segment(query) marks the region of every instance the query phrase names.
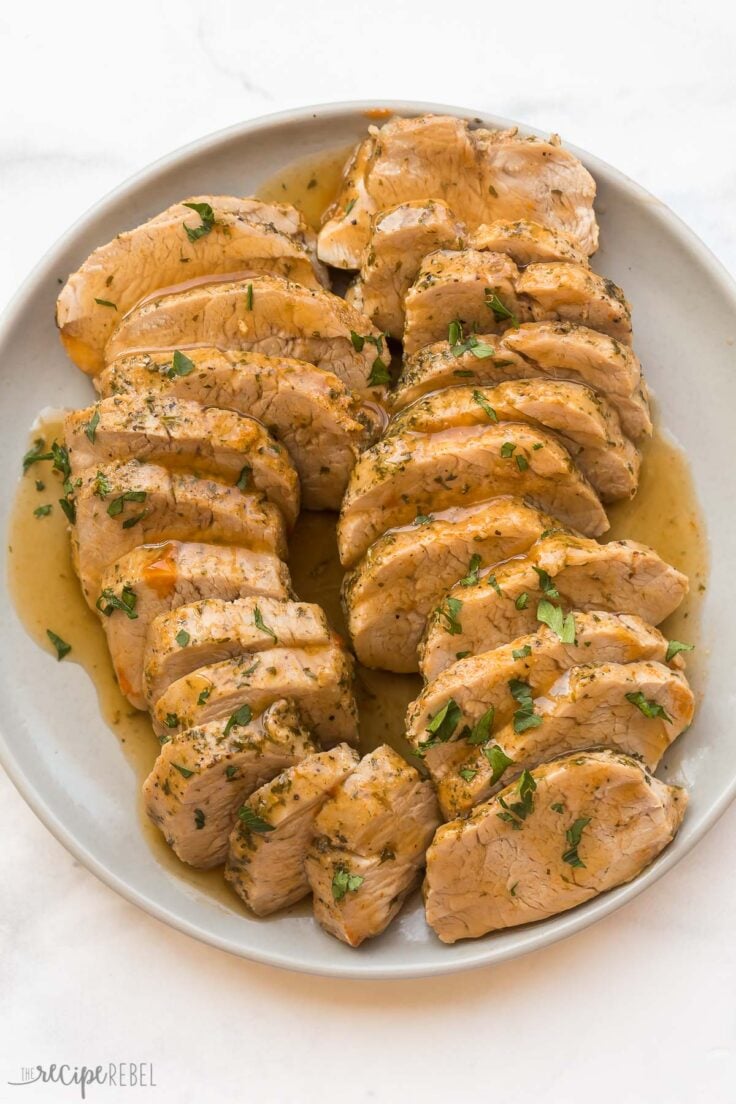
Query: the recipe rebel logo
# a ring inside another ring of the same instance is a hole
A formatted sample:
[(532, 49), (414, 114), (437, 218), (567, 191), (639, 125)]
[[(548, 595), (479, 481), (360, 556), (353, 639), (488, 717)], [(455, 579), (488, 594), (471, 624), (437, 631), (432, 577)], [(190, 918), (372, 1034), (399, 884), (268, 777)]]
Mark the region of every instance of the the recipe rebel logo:
[(70, 1088), (76, 1087), (82, 1100), (87, 1100), (87, 1090), (92, 1086), (123, 1088), (156, 1088), (153, 1065), (149, 1063), (137, 1062), (111, 1062), (91, 1067), (65, 1064), (35, 1065), (21, 1067), (19, 1079), (6, 1081), (9, 1086), (20, 1087), (32, 1084), (60, 1085)]

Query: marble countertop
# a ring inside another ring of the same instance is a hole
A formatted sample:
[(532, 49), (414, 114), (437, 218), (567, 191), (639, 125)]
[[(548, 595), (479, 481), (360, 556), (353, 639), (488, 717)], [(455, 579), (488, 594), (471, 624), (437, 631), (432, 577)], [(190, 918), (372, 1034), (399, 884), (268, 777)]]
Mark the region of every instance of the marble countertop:
[[(736, 808), (731, 808), (707, 837), (675, 870), (619, 912), (568, 941), (514, 962), (454, 977), (397, 983), (339, 982), (284, 973), (227, 956), (169, 929), (119, 898), (72, 859), (33, 816), (5, 776), (0, 775), (0, 1008), (0, 1100), (75, 1100), (79, 1092), (49, 1085), (9, 1088), (21, 1065), (56, 1062), (94, 1065), (114, 1060), (153, 1063), (156, 1088), (134, 1090), (155, 1100), (306, 1104), (369, 1101), (499, 1099), (567, 1104), (731, 1102), (735, 1091), (736, 891)], [(551, 130), (617, 166), (671, 206), (732, 270), (736, 272), (735, 12), (723, 2), (692, 6), (623, 0), (613, 8), (576, 2), (497, 8), (471, 0), (455, 5), (378, 0), (368, 9), (322, 0), (305, 29), (303, 9), (282, 0), (263, 5), (130, 2), (121, 9), (31, 1), (0, 16), (2, 124), (0, 132), (0, 303), (7, 301), (50, 243), (103, 194), (162, 153), (240, 120), (292, 106), (336, 100), (400, 97), (464, 104)], [(91, 1088), (88, 1100), (129, 1100), (133, 1089)], [(684, 371), (697, 353), (686, 349)]]

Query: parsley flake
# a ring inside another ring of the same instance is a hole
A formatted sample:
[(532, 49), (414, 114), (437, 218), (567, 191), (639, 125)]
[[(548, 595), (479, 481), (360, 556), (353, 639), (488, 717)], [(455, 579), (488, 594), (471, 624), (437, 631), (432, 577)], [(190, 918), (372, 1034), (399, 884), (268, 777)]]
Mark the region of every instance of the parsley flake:
[(47, 629), (46, 632), (47, 636), (57, 652), (57, 660), (60, 661), (72, 650), (72, 646), (63, 639), (51, 629)]
[(200, 226), (192, 228), (184, 224), (184, 229), (189, 240), (192, 243), (209, 234), (215, 225), (215, 217), (214, 212), (210, 204), (206, 203), (183, 203), (184, 206), (194, 211), (200, 216), (201, 222)]

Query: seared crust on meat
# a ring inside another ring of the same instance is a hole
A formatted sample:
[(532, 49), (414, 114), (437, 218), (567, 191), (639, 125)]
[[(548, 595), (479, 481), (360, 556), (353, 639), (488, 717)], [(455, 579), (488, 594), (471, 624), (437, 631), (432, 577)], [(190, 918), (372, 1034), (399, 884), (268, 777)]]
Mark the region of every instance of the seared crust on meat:
[(440, 818), (432, 785), (391, 748), (384, 745), (367, 755), (345, 780), (315, 818), (315, 837), (307, 856), (306, 871), (314, 896), (313, 904), (316, 920), (332, 935), (354, 947), (384, 931), (401, 908), (409, 893), (417, 885), (428, 847)]
[(687, 792), (652, 778), (639, 762), (619, 752), (606, 750), (576, 754), (545, 764), (523, 778), (523, 795), (518, 783), (476, 808), (467, 820), (456, 820), (440, 827), (428, 852), (425, 900), (427, 921), (443, 942), (450, 943), (498, 929), (538, 920), (574, 907), (604, 891), (634, 879), (671, 841), (680, 826), (687, 804)]
[(299, 648), (277, 647), (208, 665), (172, 683), (157, 702), (152, 715), (154, 730), (160, 736), (204, 724), (211, 720), (234, 716), (245, 705), (255, 715), (277, 700), (288, 699), (295, 703), (310, 730), (323, 746), (332, 746), (342, 741), (356, 744), (358, 731), (357, 712), (352, 690), (353, 668), (351, 656), (334, 634), (328, 645)]
[[(68, 280), (58, 297), (56, 317), (61, 339), (72, 361), (84, 371), (95, 375), (104, 365), (103, 352), (108, 338), (120, 319), (145, 296), (181, 282), (239, 272), (270, 273), (286, 277), (313, 289), (329, 285), (327, 274), (314, 255), (314, 236), (295, 207), (227, 196), (198, 196), (178, 203), (135, 229), (118, 234), (111, 242), (96, 249)], [(213, 220), (208, 231), (192, 240), (186, 230), (197, 232), (205, 224), (201, 214), (186, 204), (206, 204), (211, 208)]]
[(462, 506), (504, 495), (515, 495), (527, 498), (535, 506), (591, 537), (607, 531), (608, 520), (596, 493), (578, 471), (566, 450), (551, 436), (523, 423), (508, 422), (481, 426), (461, 426), (431, 434), (397, 434), (383, 440), (364, 453), (353, 471), (338, 523), (338, 545), (342, 564), (351, 567), (381, 533), (452, 506)]
[[(653, 771), (668, 747), (691, 723), (694, 711), (694, 696), (683, 674), (657, 662), (635, 662), (626, 664), (606, 663), (581, 665), (568, 669), (543, 696), (534, 699), (534, 713), (541, 718), (541, 724), (519, 733), (513, 721), (493, 730), (486, 744), (472, 749), (460, 768), (445, 775), (438, 785), (438, 795), (444, 817), (448, 819), (465, 814), (477, 803), (486, 800), (525, 770), (571, 751), (598, 745), (612, 747), (636, 757)], [(637, 703), (646, 702), (645, 712)]]
[(162, 295), (133, 309), (119, 324), (107, 344), (105, 355), (108, 363), (125, 353), (186, 348), (190, 346), (209, 346), (296, 358), (333, 372), (351, 389), (364, 397), (381, 399), (385, 394), (386, 368), (391, 357), (379, 332), (368, 319), (330, 292), (313, 290), (275, 276), (255, 276), (249, 279), (201, 285), (185, 291)]
[(270, 357), (259, 353), (205, 348), (188, 350), (186, 356), (192, 367), (182, 374), (173, 370), (172, 354), (155, 352), (122, 356), (96, 377), (95, 384), (103, 397), (118, 394), (144, 394), (171, 395), (206, 406), (233, 410), (260, 420), (287, 449), (299, 476), (303, 505), (308, 509), (338, 509), (351, 471), (360, 452), (374, 440), (381, 426), (373, 407), (363, 404), (333, 372), (287, 357)]
[(556, 520), (515, 498), (500, 498), (467, 507), (456, 507), (440, 512), (404, 528), (390, 530), (375, 541), (353, 571), (345, 576), (342, 592), (353, 647), (360, 662), (367, 666), (400, 672), (418, 671), (417, 645), (424, 631), (427, 617), (452, 582), (485, 565), (520, 554), (547, 529), (557, 524)]
[(219, 720), (175, 735), (163, 745), (153, 769), (142, 786), (147, 815), (161, 830), (166, 840), (181, 860), (195, 867), (208, 868), (225, 862), (229, 835), (237, 817), (237, 809), (250, 794), (283, 770), (317, 750), (292, 704), (281, 700), (272, 705), (246, 725), (233, 726), (226, 732), (227, 721)]
[(548, 141), (519, 135), (518, 130), (471, 129), (467, 121), (449, 116), (426, 115), (415, 118), (394, 118), (380, 128), (371, 127), (367, 138), (357, 146), (345, 170), (341, 191), (324, 218), (318, 244), (321, 260), (341, 268), (359, 268), (369, 237), (372, 216), (394, 205), (431, 196), (444, 201), (471, 229), (494, 220), (528, 218), (570, 235), (588, 255), (597, 248), (598, 231), (593, 208), (596, 183), (580, 162), (553, 137)]
[(501, 219), (481, 225), (468, 237), (468, 245), (471, 249), (503, 253), (510, 257), (518, 267), (540, 262), (560, 261), (588, 265), (587, 255), (572, 238), (563, 232), (524, 218), (515, 220)]
[(105, 568), (139, 545), (167, 540), (209, 541), (243, 545), (258, 551), (274, 552), (284, 559), (286, 548), (284, 521), (280, 509), (261, 495), (244, 493), (235, 487), (217, 481), (169, 471), (157, 465), (131, 462), (109, 464), (81, 475), (81, 486), (75, 490), (76, 524), (71, 528), (72, 556), (88, 604), (94, 608), (100, 594), (100, 579)]
[(329, 796), (355, 767), (358, 761), (357, 752), (343, 744), (331, 750), (310, 755), (252, 794), (241, 810), (230, 838), (225, 878), (253, 912), (262, 917), (294, 904), (310, 892), (305, 869), (305, 859), (314, 831), (315, 818)]
[(536, 630), (539, 601), (548, 598), (564, 610), (605, 610), (618, 613), (635, 613), (645, 621), (657, 625), (674, 611), (688, 592), (688, 579), (647, 546), (629, 541), (612, 541), (604, 545), (566, 532), (553, 531), (539, 539), (525, 554), (490, 568), (479, 569), (477, 581), (464, 586), (456, 585), (445, 594), (444, 601), (460, 601), (463, 608), (451, 640), (448, 636), (441, 602), (428, 620), (426, 635), (420, 647), (421, 669), (428, 680), (454, 661), (458, 650), (474, 655)]
[(300, 493), (298, 476), (286, 452), (257, 420), (229, 410), (202, 407), (199, 403), (168, 396), (111, 396), (90, 407), (71, 412), (65, 417), (64, 430), (73, 476), (117, 460), (159, 463), (176, 470), (187, 469), (199, 476), (211, 475), (239, 486), (241, 490), (255, 490), (262, 493), (279, 507), (289, 528), (293, 527), (299, 512)]
[(115, 672), (121, 690), (137, 709), (147, 709), (147, 702), (143, 690), (144, 651), (150, 626), (159, 615), (205, 597), (230, 601), (250, 595), (283, 599), (291, 597), (291, 583), (288, 568), (274, 553), (243, 548), (193, 542), (168, 541), (162, 544), (138, 547), (122, 557), (103, 572), (100, 585), (101, 591), (100, 611)]

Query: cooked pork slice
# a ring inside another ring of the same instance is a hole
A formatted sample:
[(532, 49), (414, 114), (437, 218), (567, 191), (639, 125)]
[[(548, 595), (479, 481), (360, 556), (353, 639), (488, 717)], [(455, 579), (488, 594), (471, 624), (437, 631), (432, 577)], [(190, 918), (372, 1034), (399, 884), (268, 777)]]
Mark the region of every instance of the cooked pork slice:
[(461, 251), (440, 250), (425, 256), (416, 278), (405, 296), (404, 352), (409, 355), (445, 337), (454, 321), (472, 332), (500, 333), (513, 324), (532, 319), (531, 307), (517, 296), (516, 287), (520, 270), (506, 254), (466, 249)]
[(381, 128), (371, 127), (368, 138), (358, 146), (346, 168), (341, 191), (326, 215), (319, 237), (319, 255), (323, 261), (341, 268), (359, 268), (370, 234), (371, 218), (378, 212), (400, 203), (432, 196), (443, 200), (471, 229), (494, 220), (528, 218), (570, 235), (588, 255), (596, 251), (598, 234), (593, 207), (595, 182), (577, 158), (562, 148), (555, 136), (548, 141), (520, 136), (516, 129), (497, 131), (471, 128), (467, 121), (447, 116), (426, 115), (409, 119), (393, 119)]
[[(533, 699), (546, 693), (557, 679), (570, 667), (591, 663), (627, 663), (645, 660), (665, 662), (669, 643), (660, 632), (636, 616), (599, 612), (574, 612), (555, 630), (544, 625), (535, 633), (521, 637), (493, 650), (458, 660), (427, 684), (407, 713), (407, 739), (422, 755), (435, 780), (439, 780), (450, 770), (460, 765), (476, 744), (483, 744), (497, 727), (513, 720), (522, 731), (540, 723), (533, 719)], [(462, 624), (462, 608), (448, 611)], [(681, 656), (672, 659), (673, 667), (682, 667)]]
[(317, 750), (292, 704), (281, 700), (246, 724), (233, 726), (226, 732), (227, 722), (220, 720), (176, 735), (164, 744), (152, 770), (143, 786), (145, 808), (179, 858), (192, 866), (206, 868), (222, 864), (227, 856), (229, 835), (237, 818), (237, 811), (247, 797), (278, 774)]
[(510, 220), (499, 219), (491, 223), (481, 225), (468, 237), (469, 248), (507, 254), (520, 267), (537, 262), (562, 261), (587, 265), (587, 253), (578, 246), (574, 240), (563, 232), (526, 219)]
[(526, 323), (508, 331), (500, 339), (491, 334), (473, 335), (465, 339), (459, 330), (450, 327), (451, 340), (438, 342), (407, 359), (393, 398), (393, 409), (401, 409), (429, 392), (456, 385), (499, 384), (508, 379), (547, 377), (577, 381), (597, 391), (618, 413), (624, 433), (634, 441), (652, 432), (647, 395), (638, 360), (630, 348), (602, 333), (567, 322)]
[(284, 276), (311, 288), (330, 285), (325, 271), (314, 256), (311, 234), (298, 211), (289, 206), (227, 196), (200, 196), (178, 203), (139, 227), (116, 236), (111, 242), (95, 250), (65, 284), (57, 301), (57, 322), (63, 343), (74, 364), (93, 375), (104, 366), (103, 350), (113, 330), (127, 312), (149, 294), (182, 282), (238, 272), (269, 273)]
[(518, 782), (475, 810), (467, 820), (455, 820), (440, 827), (428, 852), (425, 900), (427, 921), (444, 943), (476, 937), (494, 930), (539, 920), (576, 906), (609, 889), (632, 880), (669, 844), (680, 826), (687, 804), (687, 792), (654, 779), (639, 762), (616, 751), (604, 750), (570, 755), (523, 774)]
[(338, 524), (338, 546), (343, 566), (352, 566), (378, 536), (390, 529), (447, 507), (465, 505), (503, 495), (517, 495), (528, 498), (534, 505), (588, 536), (601, 535), (609, 525), (597, 495), (576, 468), (566, 450), (551, 436), (523, 423), (502, 422), (481, 426), (462, 426), (430, 434), (398, 434), (381, 441), (363, 454), (352, 474)]
[(471, 582), (482, 566), (522, 553), (548, 528), (557, 524), (553, 519), (515, 498), (499, 498), (468, 507), (457, 507), (422, 518), (404, 528), (390, 530), (373, 543), (354, 571), (346, 575), (342, 591), (350, 635), (357, 658), (366, 666), (399, 672), (418, 671), (417, 646), (426, 626), (426, 619), (451, 584), (463, 577)]
[(343, 744), (331, 750), (307, 756), (253, 793), (241, 808), (230, 838), (225, 878), (255, 914), (264, 916), (296, 903), (311, 892), (305, 868), (305, 860), (314, 832), (315, 818), (332, 793), (355, 768), (358, 761), (357, 752)]
[(450, 387), (423, 397), (396, 415), (389, 424), (387, 434), (410, 431), (426, 433), (461, 425), (486, 424), (490, 421), (518, 421), (554, 431), (604, 502), (632, 497), (637, 488), (641, 455), (630, 440), (623, 436), (618, 416), (608, 402), (590, 388), (578, 383), (541, 377), (523, 380), (512, 379), (488, 388), (471, 385)]
[(601, 332), (627, 345), (631, 345), (631, 308), (622, 290), (610, 280), (595, 274), (585, 265), (557, 262), (530, 264), (521, 274), (516, 283), (517, 293), (530, 299), (535, 320), (556, 320), (573, 322)]
[(70, 412), (65, 418), (64, 430), (73, 476), (116, 460), (130, 460), (158, 463), (176, 469), (189, 469), (196, 475), (212, 475), (237, 484), (240, 489), (260, 491), (280, 508), (289, 527), (293, 527), (299, 512), (299, 479), (283, 447), (275, 441), (260, 421), (236, 412), (212, 407), (204, 408), (198, 403), (169, 396), (116, 395), (83, 409)]
[(169, 541), (163, 544), (138, 547), (121, 558), (103, 572), (98, 603), (116, 676), (122, 692), (136, 708), (145, 709), (147, 704), (143, 689), (143, 667), (144, 651), (150, 627), (159, 615), (202, 598), (216, 598), (229, 602), (252, 594), (261, 598), (285, 599), (292, 596), (288, 568), (274, 553), (243, 548), (192, 542)]
[(400, 204), (380, 213), (375, 217), (359, 275), (347, 291), (346, 299), (370, 318), (378, 328), (400, 340), (404, 330), (404, 299), (426, 255), (440, 249), (462, 249), (464, 244), (465, 227), (441, 200), (423, 199)]
[(128, 393), (173, 395), (211, 407), (233, 410), (260, 420), (287, 449), (299, 475), (303, 505), (309, 509), (338, 509), (352, 468), (360, 452), (374, 440), (381, 427), (372, 408), (361, 403), (334, 373), (291, 358), (204, 348), (188, 350), (185, 360), (174, 366), (171, 354), (160, 353), (124, 355), (96, 377), (95, 384), (103, 396)]
[(300, 359), (332, 372), (358, 394), (381, 398), (385, 392), (390, 356), (380, 333), (367, 318), (330, 292), (313, 290), (277, 277), (260, 276), (250, 279), (201, 285), (188, 290), (162, 295), (130, 311), (117, 327), (105, 348), (108, 364), (123, 353), (205, 346), (211, 346)]
[(76, 524), (71, 528), (72, 556), (87, 602), (94, 608), (100, 594), (100, 579), (105, 568), (139, 545), (167, 540), (213, 541), (217, 543), (240, 544), (258, 551), (272, 552), (285, 559), (286, 543), (283, 517), (279, 508), (259, 494), (247, 493), (221, 482), (168, 471), (159, 465), (131, 462), (109, 464), (81, 475), (81, 485), (75, 489)]
[(353, 947), (382, 933), (401, 909), (408, 895), (417, 886), (427, 850), (440, 820), (432, 783), (422, 780), (418, 772), (386, 744), (368, 754), (325, 803), (315, 821), (315, 835), (306, 860), (306, 871), (312, 891), (315, 917), (327, 932)]
[[(566, 612), (572, 609), (635, 613), (651, 625), (660, 623), (676, 609), (688, 592), (688, 578), (665, 561), (650, 547), (626, 540), (602, 544), (565, 532), (554, 530), (543, 536), (522, 556), (477, 572), (476, 580), (450, 588), (429, 619), (425, 637), (420, 647), (421, 669), (429, 681), (455, 660), (458, 650), (473, 655), (495, 648), (507, 641), (535, 631), (540, 602), (551, 603)], [(452, 609), (459, 601), (462, 613), (453, 621), (454, 635), (447, 635), (447, 602)]]
[(197, 669), (241, 654), (254, 653), (275, 647), (305, 647), (329, 644), (330, 631), (325, 614), (318, 605), (278, 599), (251, 596), (230, 601), (214, 598), (208, 598), (162, 613), (151, 624), (144, 654), (144, 686), (147, 703), (152, 707), (171, 683)]
[(684, 676), (663, 664), (654, 662), (636, 662), (627, 664), (592, 664), (570, 668), (553, 685), (544, 696), (533, 700), (534, 713), (541, 718), (541, 725), (519, 732), (512, 721), (496, 729), (485, 744), (472, 749), (459, 770), (449, 772), (438, 785), (439, 800), (446, 820), (465, 814), (478, 802), (484, 801), (524, 770), (531, 769), (542, 762), (578, 749), (601, 745), (613, 747), (640, 759), (653, 771), (668, 747), (691, 723), (694, 711), (694, 696)]
[(171, 684), (158, 701), (153, 712), (153, 726), (158, 735), (168, 735), (224, 717), (233, 718), (250, 713), (258, 713), (276, 700), (288, 699), (293, 701), (310, 729), (323, 746), (331, 746), (340, 742), (357, 743), (357, 713), (352, 691), (352, 658), (335, 635), (329, 644), (303, 648), (273, 647), (267, 650), (240, 656), (203, 667)]

